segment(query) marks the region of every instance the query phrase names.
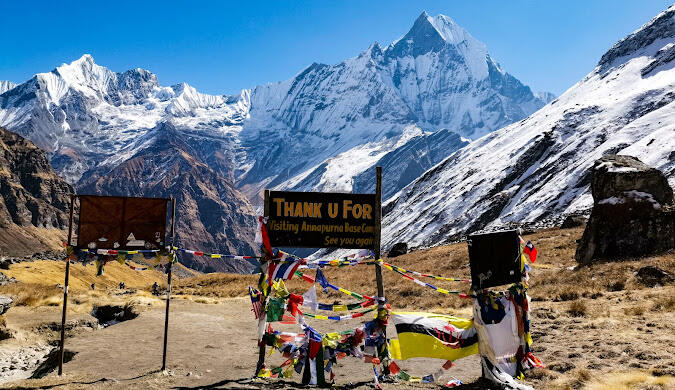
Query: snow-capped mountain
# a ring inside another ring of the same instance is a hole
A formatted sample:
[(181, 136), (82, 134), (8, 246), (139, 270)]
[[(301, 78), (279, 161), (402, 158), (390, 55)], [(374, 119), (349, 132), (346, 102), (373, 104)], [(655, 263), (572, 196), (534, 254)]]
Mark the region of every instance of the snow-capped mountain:
[(48, 73), (40, 73), (24, 83), (0, 95), (0, 123), (30, 139), (51, 154), (54, 167), (71, 183), (77, 182), (86, 171), (101, 164), (112, 165), (130, 157), (146, 140), (146, 134), (159, 123), (165, 121), (174, 121), (177, 126), (191, 132), (199, 132), (200, 137), (208, 137), (214, 132), (218, 138), (227, 137), (230, 128), (241, 122), (248, 109), (248, 99), (245, 93), (238, 97), (203, 95), (187, 84), (165, 87), (160, 86), (155, 75), (143, 69), (138, 69), (117, 73), (96, 64), (90, 55), (85, 55), (74, 62), (60, 66)]
[(589, 192), (589, 169), (595, 160), (605, 154), (622, 154), (634, 156), (665, 173), (671, 185), (675, 185), (675, 46), (675, 5), (617, 43), (602, 57), (595, 69), (561, 96), (527, 118), (483, 137), (456, 152), (398, 193), (384, 208), (383, 237), (385, 248), (401, 240), (412, 246), (425, 246), (456, 239), (467, 233), (488, 227), (516, 223), (544, 221), (592, 207), (592, 199)]
[[(527, 116), (545, 104), (549, 96), (536, 97), (531, 90), (501, 68), (488, 54), (486, 47), (444, 15), (432, 17), (423, 12), (405, 36), (383, 49), (377, 42), (357, 56), (335, 65), (313, 64), (290, 80), (254, 88), (251, 92), (251, 113), (241, 133), (242, 143), (247, 150), (245, 170), (238, 180), (239, 185), (252, 197), (263, 187), (350, 191), (354, 190), (354, 177), (364, 173), (395, 146), (400, 147), (402, 140), (414, 140), (409, 135), (411, 126), (428, 133), (444, 128), (468, 139), (474, 139)], [(424, 160), (410, 155), (410, 165), (429, 169)], [(462, 145), (437, 150), (445, 157)], [(384, 167), (384, 176), (397, 175), (398, 171)], [(389, 178), (391, 183), (409, 183), (398, 176)]]
[[(186, 83), (164, 88), (151, 72), (141, 69), (117, 73), (96, 64), (89, 54), (46, 73), (39, 73), (26, 82), (0, 95), (0, 124), (27, 137), (51, 154), (54, 167), (71, 183), (76, 183), (88, 171), (102, 166), (113, 167), (129, 158), (152, 141), (149, 131), (162, 122), (169, 122), (188, 139), (203, 160), (234, 182), (254, 200), (263, 187), (352, 191), (355, 177), (365, 174), (384, 156), (408, 142), (441, 129), (472, 139), (523, 118), (545, 104), (549, 96), (539, 96), (506, 72), (488, 55), (486, 47), (444, 15), (432, 17), (423, 12), (405, 36), (385, 48), (376, 43), (356, 57), (335, 65), (313, 64), (291, 79), (242, 91), (238, 96), (217, 96), (202, 94)], [(385, 179), (398, 186), (387, 188), (387, 193), (394, 193), (413, 178), (413, 172), (421, 172), (466, 143), (427, 143), (424, 153), (411, 153), (407, 146), (396, 159), (397, 165), (385, 166)], [(345, 161), (351, 168), (347, 171), (342, 170)]]
[(10, 81), (2, 80), (0, 80), (0, 94), (4, 93), (4, 92), (9, 90), (15, 87), (17, 85), (16, 84)]
[[(392, 195), (454, 151), (464, 147), (471, 140), (523, 118), (544, 105), (552, 96), (534, 93), (491, 59), (485, 46), (443, 14), (434, 18), (423, 12), (406, 35), (384, 48), (375, 43), (357, 56), (335, 65), (313, 64), (289, 80), (252, 88), (234, 96), (202, 94), (188, 84), (161, 86), (155, 74), (141, 68), (117, 73), (95, 63), (89, 54), (0, 93), (0, 124), (30, 139), (49, 153), (53, 167), (81, 192), (167, 196), (173, 191), (186, 203), (187, 229), (199, 233), (182, 237), (185, 243), (213, 251), (250, 250), (252, 208), (240, 191), (257, 204), (261, 188), (369, 192), (374, 190), (374, 165), (384, 166), (384, 196)], [(213, 212), (233, 212), (231, 218), (213, 219)], [(242, 242), (229, 236), (235, 233), (245, 238)]]

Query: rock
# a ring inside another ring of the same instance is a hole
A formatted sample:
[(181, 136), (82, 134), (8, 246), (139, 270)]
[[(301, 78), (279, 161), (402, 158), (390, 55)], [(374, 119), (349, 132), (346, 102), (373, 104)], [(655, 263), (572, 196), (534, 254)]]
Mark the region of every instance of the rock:
[(394, 244), (388, 253), (387, 257), (391, 258), (407, 254), (408, 252), (408, 247), (407, 243), (401, 242)]
[(0, 236), (0, 250), (3, 254), (13, 256), (23, 256), (48, 248), (34, 228), (66, 229), (68, 225), (68, 211), (73, 188), (55, 173), (49, 162), (47, 153), (31, 142), (18, 135), (0, 127), (0, 167), (3, 167), (5, 174), (0, 175), (0, 228), (3, 232)]
[(566, 216), (562, 223), (560, 227), (562, 229), (567, 229), (582, 226), (586, 223), (587, 219), (585, 216), (581, 215), (569, 215), (567, 216)]
[(646, 266), (641, 268), (637, 270), (636, 276), (639, 282), (644, 285), (648, 287), (654, 287), (657, 285), (661, 285), (661, 286), (672, 283), (675, 279), (673, 275), (657, 267), (653, 266)]
[(585, 264), (599, 258), (612, 259), (643, 256), (666, 251), (675, 248), (675, 206), (673, 202), (673, 191), (669, 186), (666, 178), (660, 171), (646, 165), (636, 158), (628, 156), (607, 155), (597, 160), (591, 172), (591, 188), (594, 201), (592, 212), (576, 251), (575, 258), (580, 263)]
[(8, 296), (2, 295), (0, 295), (0, 315), (4, 314), (10, 308), (13, 303), (13, 299)]
[(8, 277), (0, 272), (0, 286), (6, 285), (12, 283), (16, 283), (17, 281), (16, 279), (12, 277)]

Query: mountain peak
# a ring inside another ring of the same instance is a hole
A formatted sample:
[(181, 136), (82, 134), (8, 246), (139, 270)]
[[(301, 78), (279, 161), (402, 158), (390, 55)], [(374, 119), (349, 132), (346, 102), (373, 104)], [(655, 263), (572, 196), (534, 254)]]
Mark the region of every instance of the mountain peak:
[(430, 16), (426, 11), (423, 11), (414, 23), (411, 29), (406, 36), (409, 40), (410, 38), (427, 39), (432, 38), (432, 35), (436, 35), (449, 44), (456, 45), (468, 40), (475, 40), (467, 31), (457, 24), (448, 16), (441, 14), (434, 17)]
[(112, 71), (95, 63), (93, 57), (89, 54), (84, 54), (78, 59), (68, 64), (65, 63), (55, 69), (55, 73), (63, 77), (66, 82), (73, 83), (88, 84), (92, 79), (100, 82), (110, 77), (113, 73)]
[(425, 54), (431, 51), (437, 52), (448, 46), (454, 46), (463, 54), (471, 52), (480, 52), (483, 59), (487, 53), (485, 45), (473, 37), (463, 28), (454, 22), (450, 17), (440, 14), (434, 17), (431, 16), (425, 11), (420, 14), (409, 31), (400, 39), (392, 43), (388, 48), (391, 54), (398, 56), (411, 55), (414, 57)]
[[(600, 71), (604, 71), (616, 64), (615, 60), (622, 58), (630, 58), (639, 55), (649, 48), (654, 42), (665, 39), (673, 39), (675, 36), (675, 5), (674, 4), (635, 31), (618, 42), (603, 55), (598, 64)], [(652, 53), (645, 53), (652, 56), (656, 50), (660, 49), (663, 45), (657, 45)]]

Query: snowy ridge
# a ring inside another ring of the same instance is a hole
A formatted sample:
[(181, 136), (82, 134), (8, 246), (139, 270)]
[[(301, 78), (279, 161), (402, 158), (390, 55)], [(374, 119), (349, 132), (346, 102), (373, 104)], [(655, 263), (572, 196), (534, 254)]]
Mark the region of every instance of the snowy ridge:
[(138, 69), (117, 73), (96, 64), (91, 56), (87, 54), (69, 64), (63, 64), (51, 72), (38, 74), (26, 82), (0, 95), (0, 124), (27, 137), (51, 154), (52, 165), (71, 183), (77, 182), (86, 171), (97, 168), (101, 163), (109, 164), (121, 162), (135, 154), (141, 145), (148, 145), (146, 137), (159, 123), (168, 121), (186, 130), (198, 130), (205, 135), (218, 138), (233, 131), (237, 133), (241, 128), (241, 123), (248, 113), (249, 105), (247, 92), (237, 97), (207, 95), (199, 93), (192, 87), (184, 83), (170, 87), (160, 87), (156, 76), (149, 71)]
[(664, 171), (671, 185), (675, 185), (675, 85), (675, 57), (671, 52), (675, 39), (675, 7), (671, 7), (642, 28), (617, 44), (604, 55), (597, 68), (561, 96), (528, 118), (485, 136), (456, 152), (401, 191), (385, 205), (383, 236), (384, 246), (388, 247), (401, 240), (413, 246), (428, 246), (456, 239), (470, 232), (489, 227), (540, 221), (587, 209), (593, 204), (589, 189), (589, 170), (595, 160), (605, 154), (616, 153), (635, 156), (647, 164)]
[(15, 87), (17, 84), (14, 83), (10, 81), (4, 80), (0, 80), (0, 94), (1, 94)]
[[(0, 94), (0, 124), (28, 138), (49, 153), (53, 167), (71, 183), (95, 192), (152, 193), (159, 186), (175, 187), (176, 160), (195, 173), (181, 190), (195, 201), (193, 211), (210, 204), (208, 199), (220, 199), (219, 205), (226, 209), (227, 202), (244, 203), (238, 189), (259, 206), (262, 188), (326, 191), (373, 192), (374, 165), (384, 166), (385, 197), (392, 195), (468, 142), (526, 117), (544, 105), (550, 97), (536, 94), (506, 71), (489, 55), (486, 47), (445, 15), (432, 17), (423, 12), (401, 39), (383, 48), (376, 42), (355, 57), (333, 65), (313, 63), (289, 80), (255, 87), (234, 96), (202, 94), (186, 83), (163, 87), (153, 73), (139, 68), (117, 73), (95, 63), (90, 54), (35, 77)], [(195, 225), (214, 226), (223, 231), (234, 219), (211, 224), (212, 212), (193, 212)], [(216, 187), (206, 185), (195, 175), (204, 172), (218, 178)], [(126, 183), (117, 183), (120, 172), (128, 174)], [(167, 139), (181, 142), (160, 148)], [(131, 173), (141, 170), (144, 176), (135, 179)], [(172, 147), (181, 155), (172, 155)], [(152, 153), (161, 149), (160, 157)]]
[[(335, 65), (312, 64), (291, 80), (257, 87), (251, 91), (251, 113), (241, 133), (242, 143), (247, 153), (238, 183), (251, 198), (257, 197), (263, 187), (350, 191), (353, 187), (353, 178), (338, 172), (337, 155), (368, 157), (349, 169), (355, 175), (373, 167), (378, 161), (372, 156), (384, 156), (404, 135), (407, 128), (416, 127), (429, 134), (443, 128), (469, 139), (474, 139), (527, 116), (544, 105), (546, 101), (534, 95), (531, 90), (505, 71), (489, 57), (486, 47), (445, 15), (431, 17), (423, 12), (405, 36), (385, 48), (375, 43), (357, 56)], [(409, 163), (429, 168), (427, 163), (421, 164), (411, 155)], [(409, 182), (394, 181), (396, 191)], [(440, 149), (447, 155), (457, 148)]]

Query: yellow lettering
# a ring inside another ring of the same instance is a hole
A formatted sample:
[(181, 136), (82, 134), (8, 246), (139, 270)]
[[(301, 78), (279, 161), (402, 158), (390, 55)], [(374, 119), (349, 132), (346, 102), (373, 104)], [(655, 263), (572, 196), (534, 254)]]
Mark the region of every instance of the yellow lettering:
[(321, 218), (321, 207), (322, 203), (314, 203), (314, 215), (312, 215), (316, 218)]
[(294, 217), (302, 217), (303, 215), (302, 203), (297, 201), (294, 213)]
[(313, 204), (308, 202), (304, 202), (303, 205), (303, 211), (304, 211), (303, 215), (305, 218), (307, 217), (311, 217), (315, 216), (313, 214), (314, 209)]
[(284, 201), (284, 198), (274, 198), (273, 201), (274, 202), (277, 204), (277, 211), (276, 216), (281, 216), (281, 205)]
[(331, 219), (332, 218), (336, 218), (338, 214), (339, 209), (337, 203), (329, 203), (328, 206), (328, 213)]
[(372, 206), (369, 204), (364, 204), (363, 207), (363, 214), (362, 214), (364, 219), (372, 219), (371, 213), (372, 211)]
[(361, 218), (362, 208), (361, 204), (358, 204), (358, 203), (354, 205), (352, 215), (353, 213), (354, 218), (358, 219)]
[(292, 217), (293, 215), (293, 202), (284, 202), (284, 216), (287, 217)]
[(350, 200), (344, 200), (343, 203), (343, 218), (346, 219), (348, 218), (348, 212), (351, 210), (352, 206), (351, 207), (352, 201)]

